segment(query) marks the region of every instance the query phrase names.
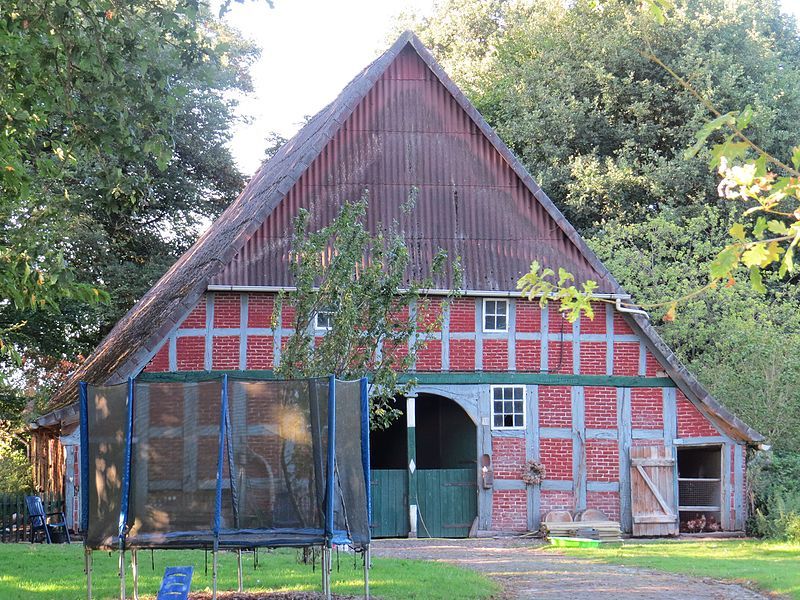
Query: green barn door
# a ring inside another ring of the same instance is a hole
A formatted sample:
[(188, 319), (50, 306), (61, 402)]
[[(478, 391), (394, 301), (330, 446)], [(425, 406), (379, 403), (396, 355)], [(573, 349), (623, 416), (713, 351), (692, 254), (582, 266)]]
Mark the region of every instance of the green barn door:
[(373, 538), (396, 537), (407, 537), (409, 530), (408, 492), (408, 484), (407, 471), (403, 469), (383, 469), (371, 471), (371, 480), (373, 515), (371, 530)]
[(418, 499), (418, 537), (468, 537), (472, 525), (477, 513), (477, 491), (476, 472), (474, 468), (466, 469), (437, 469), (417, 471)]

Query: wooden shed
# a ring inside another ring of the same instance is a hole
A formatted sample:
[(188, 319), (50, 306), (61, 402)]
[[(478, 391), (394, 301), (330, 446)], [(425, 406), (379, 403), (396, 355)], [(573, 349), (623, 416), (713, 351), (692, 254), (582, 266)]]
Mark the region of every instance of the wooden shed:
[[(344, 200), (370, 195), (368, 222), (372, 228), (396, 220), (409, 238), (413, 269), (423, 276), (437, 247), (462, 257), (465, 272), (464, 293), (443, 316), (442, 325), (415, 359), (416, 391), (400, 401), (404, 416), (387, 430), (373, 435), (374, 535), (466, 536), (481, 531), (521, 531), (538, 528), (543, 514), (552, 509), (601, 509), (635, 535), (676, 534), (680, 523), (703, 517), (707, 528), (743, 529), (747, 512), (745, 470), (747, 449), (763, 439), (709, 394), (662, 341), (643, 312), (625, 307), (631, 299), (413, 33), (405, 33), (260, 168), (239, 197), (197, 242), (127, 314), (52, 400), (57, 410), (37, 420), (40, 427), (64, 426), (73, 421), (77, 382), (114, 383), (135, 375), (147, 380), (196, 380), (209, 371), (235, 371), (268, 378), (279, 362), (283, 340), (293, 332), (294, 316), (288, 309), (272, 324), (276, 292), (293, 287), (287, 264), (292, 218), (302, 206), (311, 210), (316, 227), (328, 223)], [(533, 261), (599, 282), (594, 318), (568, 323), (553, 304), (543, 308), (519, 297), (515, 283)], [(532, 464), (542, 464), (547, 475), (539, 485), (523, 481)], [(417, 207), (410, 214), (401, 208), (413, 188)], [(443, 293), (454, 284), (442, 275), (436, 288)]]

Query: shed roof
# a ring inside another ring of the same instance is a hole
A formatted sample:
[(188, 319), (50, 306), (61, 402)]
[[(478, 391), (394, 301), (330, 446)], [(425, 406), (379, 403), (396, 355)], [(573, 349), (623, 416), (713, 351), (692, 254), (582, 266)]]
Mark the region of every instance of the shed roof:
[[(567, 220), (413, 33), (406, 32), (382, 55), (357, 75), (333, 102), (324, 108), (258, 170), (239, 196), (196, 242), (116, 325), (96, 349), (55, 394), (51, 404), (56, 409), (75, 401), (77, 382), (115, 383), (140, 372), (170, 333), (191, 310), (209, 286), (292, 286), (287, 266), (289, 224), (300, 205), (313, 208), (317, 226), (327, 223), (344, 200), (357, 199), (367, 187), (371, 197), (368, 225), (374, 229), (395, 220), (413, 241), (411, 278), (425, 275), (432, 255), (439, 247), (462, 259), (465, 272), (464, 288), (476, 291), (510, 291), (533, 259), (553, 268), (565, 267), (580, 280), (597, 280), (600, 292), (617, 295), (626, 293)], [(680, 363), (643, 315), (633, 315), (633, 322), (678, 386), (736, 440), (759, 441), (761, 436), (723, 408)], [(417, 209), (408, 214), (399, 208), (413, 193)], [(436, 283), (444, 289), (452, 286), (446, 276)]]

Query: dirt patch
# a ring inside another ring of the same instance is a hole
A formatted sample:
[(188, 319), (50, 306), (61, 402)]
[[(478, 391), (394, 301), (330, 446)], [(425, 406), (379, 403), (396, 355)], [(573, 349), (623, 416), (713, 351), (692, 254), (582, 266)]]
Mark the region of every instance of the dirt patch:
[(459, 540), (432, 539), (420, 540), (377, 540), (372, 544), (373, 556), (441, 561), (482, 572), (503, 586), (502, 599), (533, 600), (764, 600), (765, 596), (736, 584), (636, 568), (605, 564), (566, 556), (544, 548), (542, 542), (522, 538), (509, 537)]

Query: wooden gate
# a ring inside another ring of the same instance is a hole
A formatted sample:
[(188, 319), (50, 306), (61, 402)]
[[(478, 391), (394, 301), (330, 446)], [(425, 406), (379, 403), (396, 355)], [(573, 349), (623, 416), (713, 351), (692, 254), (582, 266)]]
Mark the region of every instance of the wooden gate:
[(654, 445), (651, 446), (634, 446), (630, 448), (631, 466), (631, 502), (633, 522), (633, 537), (678, 535), (678, 520), (674, 490), (675, 462), (666, 447)]
[(371, 533), (373, 538), (392, 537), (406, 537), (409, 532), (408, 487), (407, 469), (371, 470), (372, 508), (372, 516)]
[(477, 515), (477, 489), (476, 472), (474, 468), (465, 469), (434, 469), (417, 471), (418, 501), (418, 537), (446, 537), (453, 538), (468, 537), (474, 520)]

